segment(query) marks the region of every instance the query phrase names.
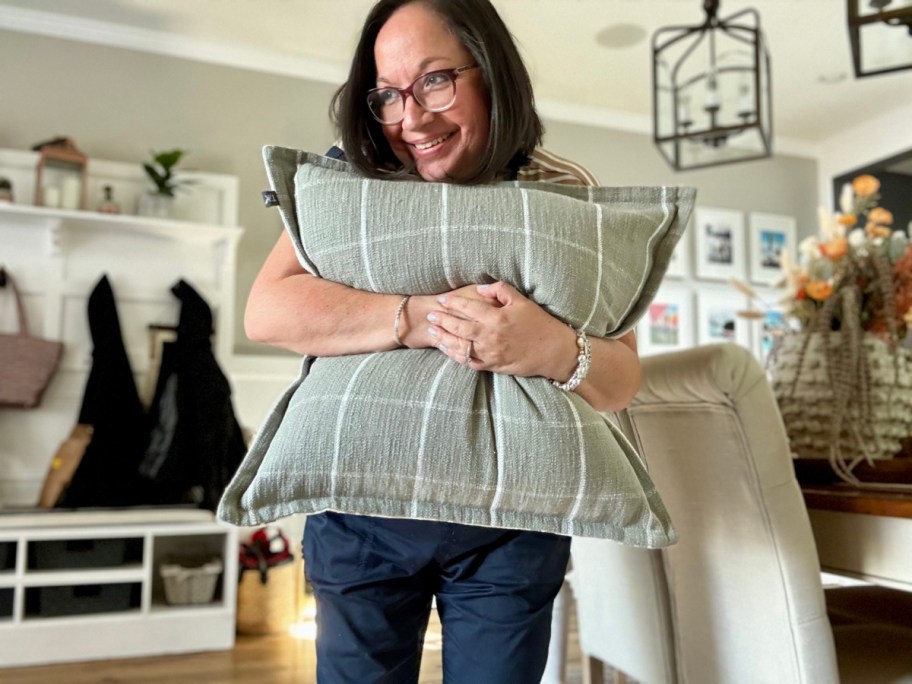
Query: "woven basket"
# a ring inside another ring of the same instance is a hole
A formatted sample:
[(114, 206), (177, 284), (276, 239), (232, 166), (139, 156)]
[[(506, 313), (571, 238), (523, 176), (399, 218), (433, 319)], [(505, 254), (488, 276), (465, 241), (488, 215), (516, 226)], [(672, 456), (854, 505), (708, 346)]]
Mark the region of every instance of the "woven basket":
[(866, 334), (863, 340), (864, 357), (861, 361), (869, 379), (870, 413), (864, 410), (864, 397), (860, 395), (860, 386), (852, 387), (846, 416), (839, 430), (839, 440), (834, 439), (833, 421), (835, 401), (834, 387), (827, 372), (823, 344), (839, 347), (842, 341), (838, 332), (823, 337), (818, 333), (812, 333), (800, 367), (802, 345), (807, 338), (805, 334), (785, 335), (773, 352), (771, 369), (773, 390), (779, 405), (793, 452), (800, 458), (829, 458), (837, 472), (850, 476), (852, 465), (863, 460), (891, 459), (902, 450), (902, 439), (907, 438), (912, 430), (912, 355), (907, 349), (897, 348), (895, 356), (890, 347), (874, 335)]
[(176, 560), (162, 564), (159, 571), (164, 583), (165, 597), (167, 604), (174, 605), (206, 604), (214, 601), (217, 582), (222, 572), (223, 566), (221, 560), (217, 558), (212, 558), (205, 561), (193, 560)]

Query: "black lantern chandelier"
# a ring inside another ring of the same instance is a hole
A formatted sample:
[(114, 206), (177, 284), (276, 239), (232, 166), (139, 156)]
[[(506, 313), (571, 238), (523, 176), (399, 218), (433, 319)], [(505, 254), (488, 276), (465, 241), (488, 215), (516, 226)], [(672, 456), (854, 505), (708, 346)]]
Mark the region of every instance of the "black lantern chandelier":
[(893, 72), (906, 69), (912, 69), (912, 0), (848, 0), (848, 23), (854, 70), (857, 78)]
[(770, 61), (756, 10), (745, 9), (725, 19), (718, 19), (719, 0), (704, 0), (705, 20), (703, 24), (691, 27), (672, 26), (659, 29), (653, 36), (653, 95), (654, 141), (668, 162), (677, 170), (690, 169), (762, 158), (771, 156), (772, 136), (770, 89)]

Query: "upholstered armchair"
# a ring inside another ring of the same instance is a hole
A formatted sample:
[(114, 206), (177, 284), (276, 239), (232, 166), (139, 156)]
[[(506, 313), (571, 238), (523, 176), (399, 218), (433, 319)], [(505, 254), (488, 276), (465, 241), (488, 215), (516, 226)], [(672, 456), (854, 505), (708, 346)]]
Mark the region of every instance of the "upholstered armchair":
[(600, 540), (573, 539), (571, 583), (577, 603), (581, 647), (585, 653), (645, 684), (673, 682), (692, 684), (842, 684), (912, 681), (912, 629), (873, 617), (860, 608), (844, 619), (829, 621), (816, 549), (803, 499), (794, 474), (784, 428), (763, 369), (744, 348), (729, 344), (708, 346), (643, 359), (643, 386), (627, 413), (629, 427), (678, 529), (680, 543), (661, 551), (635, 549)]

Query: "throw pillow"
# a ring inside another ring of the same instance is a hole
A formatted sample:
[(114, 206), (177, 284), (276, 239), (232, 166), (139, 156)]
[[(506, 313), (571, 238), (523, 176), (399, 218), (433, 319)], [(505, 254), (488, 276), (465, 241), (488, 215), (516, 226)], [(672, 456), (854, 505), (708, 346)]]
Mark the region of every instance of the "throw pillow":
[[(222, 499), (218, 516), (237, 525), (259, 525), (287, 515), (328, 510), (391, 517), (405, 517), (609, 538), (637, 546), (662, 547), (676, 540), (668, 514), (635, 450), (616, 426), (574, 393), (563, 392), (541, 377), (524, 378), (469, 370), (434, 349), (400, 349), (369, 354), (305, 359), (300, 377), (279, 399)], [(315, 275), (367, 291), (406, 294), (434, 294), (472, 283), (506, 281), (569, 324), (595, 336), (618, 337), (634, 328), (656, 291), (693, 206), (695, 191), (685, 187), (575, 187), (544, 183), (509, 182), (484, 187), (361, 178), (346, 163), (295, 150), (267, 146), (263, 155), (285, 224), (304, 268)]]

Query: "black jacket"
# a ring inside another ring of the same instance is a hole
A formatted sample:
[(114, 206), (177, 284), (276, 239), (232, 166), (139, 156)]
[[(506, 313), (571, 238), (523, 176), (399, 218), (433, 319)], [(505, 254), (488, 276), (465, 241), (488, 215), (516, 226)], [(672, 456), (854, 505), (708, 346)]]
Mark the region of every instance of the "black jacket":
[(71, 483), (57, 506), (70, 508), (148, 505), (196, 504), (214, 511), (222, 492), (247, 451), (232, 408), (230, 385), (216, 362), (211, 346), (212, 314), (208, 305), (191, 286), (181, 279), (170, 291), (182, 302), (176, 341), (165, 343), (155, 397), (147, 415), (141, 403), (123, 342), (113, 292), (106, 276), (101, 278), (89, 298), (88, 314), (93, 346), (93, 358), (78, 421), (94, 426), (93, 436)]

